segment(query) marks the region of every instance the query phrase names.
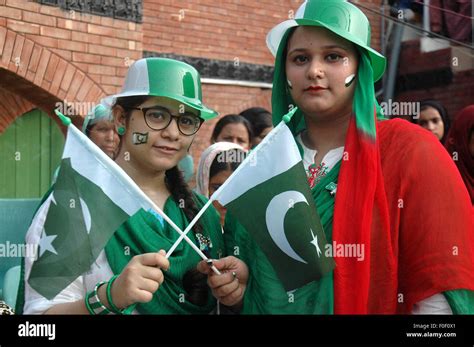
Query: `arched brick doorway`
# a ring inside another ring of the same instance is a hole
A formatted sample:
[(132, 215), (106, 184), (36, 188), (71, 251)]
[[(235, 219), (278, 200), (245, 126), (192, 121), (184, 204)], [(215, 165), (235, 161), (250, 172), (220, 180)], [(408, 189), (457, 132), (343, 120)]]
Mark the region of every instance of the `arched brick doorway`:
[[(0, 27), (0, 88), (9, 93), (15, 94), (16, 98), (22, 99), (21, 104), (30, 104), (41, 109), (54, 118), (53, 111), (58, 102), (67, 102), (77, 106), (83, 103), (95, 103), (106, 95), (104, 90), (94, 81), (76, 66), (40, 44), (24, 37), (24, 36), (4, 27)], [(12, 100), (0, 97), (0, 132), (1, 134), (12, 121), (26, 111), (10, 107)], [(85, 115), (84, 108), (78, 108), (74, 122), (80, 124)]]
[[(60, 131), (64, 131), (53, 111), (59, 103), (68, 105), (69, 114), (76, 126), (80, 126), (88, 108), (79, 105), (92, 105), (105, 96), (103, 89), (75, 65), (64, 59), (49, 49), (9, 29), (0, 26), (0, 138), (3, 142), (3, 149), (0, 153), (2, 162), (0, 184), (12, 186), (11, 181), (17, 189), (1, 191), (0, 198), (39, 197), (44, 194), (51, 182), (51, 177), (61, 153), (63, 140)], [(52, 139), (50, 144), (43, 144), (48, 139)], [(28, 185), (28, 190), (22, 189)]]

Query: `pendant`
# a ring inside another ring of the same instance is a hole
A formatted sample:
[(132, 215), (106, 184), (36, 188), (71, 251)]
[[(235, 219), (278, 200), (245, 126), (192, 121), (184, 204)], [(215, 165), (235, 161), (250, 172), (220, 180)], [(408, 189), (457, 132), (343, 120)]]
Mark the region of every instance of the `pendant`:
[(308, 168), (308, 183), (311, 189), (326, 175), (328, 171), (328, 167), (322, 162), (317, 168), (315, 164), (311, 164)]

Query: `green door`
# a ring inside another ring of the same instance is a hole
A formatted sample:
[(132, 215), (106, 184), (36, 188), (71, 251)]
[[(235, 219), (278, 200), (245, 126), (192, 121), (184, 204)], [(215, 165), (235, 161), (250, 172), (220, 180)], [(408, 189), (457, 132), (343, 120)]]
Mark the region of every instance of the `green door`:
[(60, 162), (64, 144), (64, 137), (57, 124), (43, 111), (35, 109), (17, 118), (0, 136), (0, 198), (40, 198), (50, 187), (53, 174)]

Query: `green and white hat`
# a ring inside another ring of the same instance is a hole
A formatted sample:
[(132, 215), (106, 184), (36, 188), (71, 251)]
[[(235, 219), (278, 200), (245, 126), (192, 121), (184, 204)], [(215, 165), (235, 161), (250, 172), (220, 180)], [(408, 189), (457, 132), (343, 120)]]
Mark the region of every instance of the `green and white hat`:
[(199, 72), (192, 66), (183, 62), (171, 59), (163, 58), (144, 58), (137, 61), (129, 68), (123, 88), (120, 93), (107, 98), (105, 102), (108, 104), (113, 104), (117, 98), (123, 97), (148, 95), (169, 98), (177, 101), (200, 112), (200, 117), (206, 120), (211, 119), (217, 116), (217, 112), (205, 106), (202, 102), (202, 90)]
[(266, 41), (268, 47), (274, 56), (276, 56), (280, 45), (288, 29), (300, 26), (319, 26), (327, 29), (339, 36), (355, 44), (361, 48), (367, 51), (372, 66), (374, 82), (380, 79), (385, 71), (386, 61), (385, 57), (375, 50), (370, 47), (371, 33), (370, 23), (364, 13), (354, 5), (344, 0), (307, 0), (298, 9), (293, 19), (288, 20), (277, 25), (268, 33)]

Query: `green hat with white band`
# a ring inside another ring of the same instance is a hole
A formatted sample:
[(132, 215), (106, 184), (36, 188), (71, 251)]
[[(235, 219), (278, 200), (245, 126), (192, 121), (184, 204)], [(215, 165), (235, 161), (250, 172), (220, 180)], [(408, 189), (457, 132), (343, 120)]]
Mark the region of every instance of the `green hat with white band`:
[(381, 78), (385, 70), (386, 60), (384, 56), (370, 47), (371, 33), (370, 23), (364, 13), (354, 5), (344, 0), (306, 0), (299, 8), (296, 13), (294, 18), (281, 23), (274, 27), (267, 35), (267, 46), (275, 57), (283, 38), (289, 29), (299, 26), (319, 26), (327, 29), (339, 36), (355, 44), (367, 52), (370, 60), (373, 71), (373, 78), (375, 82)]
[(113, 103), (116, 98), (145, 95), (170, 98), (183, 104), (200, 112), (200, 117), (205, 120), (211, 119), (217, 116), (217, 112), (205, 106), (202, 102), (202, 92), (200, 76), (197, 70), (190, 65), (180, 61), (164, 58), (144, 58), (137, 61), (129, 67), (122, 91), (120, 93), (107, 98), (107, 103)]

